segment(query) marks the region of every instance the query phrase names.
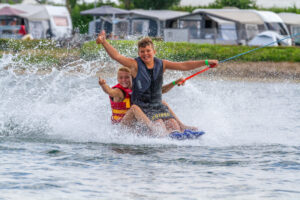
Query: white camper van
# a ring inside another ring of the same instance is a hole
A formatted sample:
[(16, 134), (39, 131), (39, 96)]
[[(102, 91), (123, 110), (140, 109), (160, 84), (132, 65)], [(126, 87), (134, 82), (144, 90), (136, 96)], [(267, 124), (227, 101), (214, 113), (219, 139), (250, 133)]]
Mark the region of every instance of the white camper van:
[[(273, 31), (282, 36), (287, 37), (285, 36), (290, 36), (290, 34), (287, 27), (281, 18), (276, 13), (269, 11), (262, 11), (252, 10), (252, 12), (254, 12), (258, 14), (262, 19), (264, 21), (265, 29), (268, 31)], [(286, 40), (282, 41), (282, 45), (292, 46), (292, 41), (289, 37), (289, 39), (284, 39)]]
[(66, 7), (60, 6), (48, 6), (50, 5), (46, 6), (45, 7), (49, 16), (50, 23), (50, 27), (55, 39), (57, 39), (69, 37), (72, 35), (72, 23), (70, 15)]

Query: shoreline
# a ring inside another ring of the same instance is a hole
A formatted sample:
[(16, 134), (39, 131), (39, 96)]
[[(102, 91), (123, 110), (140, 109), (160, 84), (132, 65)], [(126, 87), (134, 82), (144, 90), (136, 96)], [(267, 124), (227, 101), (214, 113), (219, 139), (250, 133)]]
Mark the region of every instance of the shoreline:
[[(217, 79), (228, 80), (240, 81), (263, 82), (291, 82), (300, 83), (300, 63), (296, 62), (229, 62), (220, 64), (217, 68), (213, 68), (203, 73), (196, 76), (195, 78)], [(17, 74), (32, 73), (40, 74), (41, 75), (51, 73), (53, 68), (60, 71), (64, 70), (68, 74), (72, 74), (81, 73), (90, 74), (93, 76), (99, 76), (104, 73), (106, 77), (112, 77), (116, 74), (117, 68), (121, 65), (114, 62), (109, 63), (97, 60), (93, 61), (85, 61), (81, 59), (69, 63), (63, 66), (57, 67), (35, 68), (35, 70), (29, 69), (24, 69), (23, 67), (17, 68), (19, 67), (13, 66), (14, 70)], [(180, 72), (182, 77), (187, 77), (199, 71), (197, 68), (196, 70)], [(165, 73), (165, 77), (173, 76), (177, 76), (179, 78), (176, 71), (167, 70), (169, 71)], [(12, 66), (7, 66), (3, 69), (10, 70)], [(90, 66), (88, 69), (84, 66), (87, 64)]]
[(265, 82), (293, 82), (300, 83), (300, 63), (286, 62), (228, 62), (230, 63), (225, 63), (218, 66), (218, 68), (209, 70), (204, 74), (200, 74), (199, 76), (212, 78), (240, 81), (244, 80), (248, 81)]
[[(242, 81), (259, 82), (287, 82), (300, 83), (300, 63), (288, 62), (229, 62), (227, 63), (223, 63), (216, 68), (213, 68), (205, 72), (194, 77), (195, 78), (202, 78), (206, 79)], [(117, 72), (117, 67), (111, 68), (106, 66), (96, 72), (98, 77), (101, 74), (105, 74), (105, 76), (111, 76)], [(180, 72), (182, 77), (187, 77), (199, 71), (199, 69), (196, 70)], [(175, 75), (179, 72), (168, 70), (165, 74), (166, 77), (175, 77), (179, 78), (181, 76)], [(119, 64), (112, 63), (113, 66), (119, 66)]]

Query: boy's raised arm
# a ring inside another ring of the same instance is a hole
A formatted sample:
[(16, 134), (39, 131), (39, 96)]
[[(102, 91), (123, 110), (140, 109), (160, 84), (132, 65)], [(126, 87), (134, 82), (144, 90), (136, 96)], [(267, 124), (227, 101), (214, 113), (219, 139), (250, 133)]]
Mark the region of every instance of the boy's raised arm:
[(121, 54), (111, 45), (109, 43), (106, 39), (106, 35), (105, 31), (102, 31), (98, 36), (96, 40), (97, 45), (98, 44), (102, 44), (106, 51), (112, 59), (116, 60), (118, 62), (124, 66), (130, 68), (131, 71), (133, 72), (137, 71), (137, 64), (135, 60), (136, 59), (126, 57)]
[(124, 96), (123, 92), (119, 89), (115, 88), (117, 89), (113, 89), (107, 85), (105, 80), (100, 77), (99, 78), (99, 84), (104, 92), (108, 94), (110, 97), (123, 99), (124, 97)]
[[(187, 71), (192, 70), (199, 67), (204, 66), (206, 65), (205, 60), (190, 61), (180, 62), (172, 62), (167, 60), (163, 60), (164, 64), (164, 69), (176, 70)], [(208, 63), (210, 67), (216, 67), (218, 64), (218, 60), (207, 60)]]

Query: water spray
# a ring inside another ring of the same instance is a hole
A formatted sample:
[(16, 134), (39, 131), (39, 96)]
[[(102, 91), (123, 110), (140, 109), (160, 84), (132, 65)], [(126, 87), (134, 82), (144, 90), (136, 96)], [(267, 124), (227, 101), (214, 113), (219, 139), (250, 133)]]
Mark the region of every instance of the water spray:
[[(275, 43), (277, 43), (290, 38), (294, 38), (298, 36), (300, 36), (300, 33), (295, 34), (290, 36), (287, 36), (279, 40), (274, 41), (274, 42), (269, 43), (263, 46), (255, 48), (255, 49), (250, 50), (246, 52), (241, 53), (226, 59), (219, 61), (219, 64), (229, 61), (241, 56), (255, 51), (271, 45)], [(211, 68), (215, 67), (213, 66), (209, 66), (205, 68), (200, 71), (193, 74), (185, 78), (183, 81), (179, 82), (179, 84), (180, 84), (184, 83), (187, 80), (192, 78), (197, 75), (202, 73), (210, 69)]]

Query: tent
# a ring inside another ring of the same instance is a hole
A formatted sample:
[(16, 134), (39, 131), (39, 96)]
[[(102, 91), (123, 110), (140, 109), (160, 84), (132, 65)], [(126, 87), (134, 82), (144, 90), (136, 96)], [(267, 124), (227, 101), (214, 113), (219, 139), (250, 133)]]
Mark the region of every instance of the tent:
[(0, 16), (18, 16), (22, 14), (23, 14), (27, 13), (21, 10), (17, 9), (7, 6), (3, 7), (0, 9)]
[(126, 10), (121, 9), (112, 7), (110, 6), (103, 6), (96, 8), (87, 10), (80, 12), (81, 15), (85, 15), (102, 16), (112, 16), (112, 33), (114, 36), (115, 30), (115, 24), (119, 22), (118, 18), (115, 18), (119, 15), (126, 15), (130, 14), (130, 12)]
[(120, 15), (129, 14), (130, 12), (126, 10), (121, 9), (112, 7), (110, 6), (102, 6), (97, 8), (86, 10), (79, 13), (82, 15), (90, 15), (97, 16), (114, 15)]
[[(279, 13), (278, 15), (280, 16), (283, 21), (287, 26), (291, 34), (291, 35), (295, 35), (299, 33), (300, 33), (300, 14), (290, 13)], [(297, 38), (293, 38), (294, 43), (298, 45), (300, 45), (300, 37), (295, 37)]]
[(148, 35), (153, 37), (157, 37), (164, 36), (164, 29), (168, 26), (166, 25), (170, 24), (175, 18), (189, 14), (186, 12), (167, 10), (153, 10), (133, 9), (135, 10), (130, 10), (131, 14), (130, 20), (132, 25), (131, 28), (131, 34), (135, 35), (136, 36)]
[(19, 38), (23, 35), (18, 34), (18, 30), (19, 31), (21, 27), (20, 25), (24, 24), (24, 20), (21, 16), (21, 15), (26, 13), (26, 12), (12, 7), (7, 4), (1, 5), (0, 6), (0, 38), (12, 38), (17, 39), (15, 38)]

